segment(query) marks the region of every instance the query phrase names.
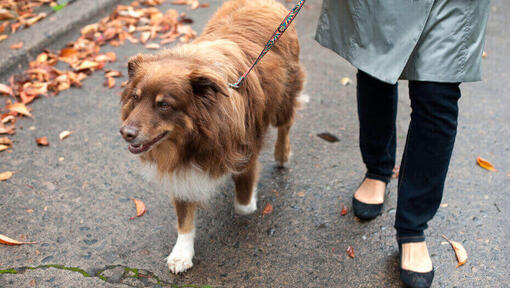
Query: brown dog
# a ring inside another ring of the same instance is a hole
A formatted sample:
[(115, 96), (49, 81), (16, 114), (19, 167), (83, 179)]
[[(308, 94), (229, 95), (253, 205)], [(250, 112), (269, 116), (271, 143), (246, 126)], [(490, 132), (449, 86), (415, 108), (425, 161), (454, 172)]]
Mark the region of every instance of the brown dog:
[(258, 173), (258, 158), (269, 124), (278, 127), (278, 135), (274, 153), (276, 161), (281, 165), (288, 161), (290, 153), (289, 133), (298, 104), (298, 96), (303, 88), (305, 73), (299, 62), (299, 45), (295, 29), (292, 25), (271, 50), (248, 76), (239, 90), (230, 89), (226, 83), (232, 83), (249, 68), (287, 12), (282, 5), (272, 0), (234, 0), (224, 4), (209, 22), (201, 36), (191, 43), (174, 48), (157, 55), (138, 55), (130, 59), (128, 66), (129, 82), (122, 96), (122, 135), (129, 144), (129, 151), (140, 156), (142, 162), (154, 170), (157, 178), (164, 182), (174, 201), (178, 222), (178, 239), (166, 262), (173, 273), (182, 272), (192, 267), (195, 211), (198, 205), (207, 201), (214, 194), (214, 190), (230, 174), (235, 184), (235, 212), (245, 215), (256, 211), (256, 188)]

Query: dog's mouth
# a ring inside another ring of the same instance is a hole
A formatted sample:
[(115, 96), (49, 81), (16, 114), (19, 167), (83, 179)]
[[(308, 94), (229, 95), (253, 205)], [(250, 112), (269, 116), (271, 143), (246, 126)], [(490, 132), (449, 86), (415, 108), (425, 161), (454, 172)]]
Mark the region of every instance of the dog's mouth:
[(149, 141), (141, 144), (130, 144), (128, 145), (128, 149), (131, 153), (135, 154), (139, 154), (145, 152), (149, 150), (156, 144), (162, 140), (167, 134), (169, 132), (164, 132), (152, 140)]

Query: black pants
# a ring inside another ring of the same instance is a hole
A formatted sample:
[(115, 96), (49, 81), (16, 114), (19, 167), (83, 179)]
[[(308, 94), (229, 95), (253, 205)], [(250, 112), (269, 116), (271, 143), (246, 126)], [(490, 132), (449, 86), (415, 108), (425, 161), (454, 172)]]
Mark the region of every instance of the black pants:
[[(458, 109), (458, 101), (461, 95), (458, 83), (445, 83), (414, 81), (409, 81), (409, 93), (412, 111), (410, 124), (400, 169), (398, 187), (398, 201), (395, 225), (398, 241), (403, 243), (424, 241), (424, 231), (427, 227), (427, 223), (436, 213), (441, 201), (446, 176), (456, 136)], [(360, 147), (363, 160), (367, 168), (366, 177), (389, 182), (395, 163), (396, 139), (396, 123), (398, 92), (397, 85), (388, 84), (376, 79), (361, 71), (357, 73), (357, 91), (358, 111), (360, 126)]]

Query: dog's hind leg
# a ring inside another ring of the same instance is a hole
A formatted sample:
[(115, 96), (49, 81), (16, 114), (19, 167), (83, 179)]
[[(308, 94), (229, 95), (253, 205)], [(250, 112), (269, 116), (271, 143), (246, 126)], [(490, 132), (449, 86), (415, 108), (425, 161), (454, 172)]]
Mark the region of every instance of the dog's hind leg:
[(278, 132), (277, 139), (275, 145), (274, 156), (277, 163), (279, 167), (284, 167), (284, 164), (290, 159), (291, 153), (291, 147), (289, 133), (292, 125), (292, 121), (291, 123), (283, 125), (278, 127)]
[(177, 274), (185, 271), (193, 266), (192, 260), (194, 255), (194, 246), (195, 226), (194, 222), (195, 218), (195, 212), (197, 207), (197, 203), (174, 200), (174, 204), (177, 216), (178, 224), (177, 229), (178, 231), (178, 235), (176, 243), (173, 248), (171, 253), (167, 258), (167, 263), (171, 272)]
[(247, 215), (252, 213), (257, 210), (257, 192), (256, 187), (258, 178), (259, 170), (259, 166), (258, 162), (257, 157), (253, 157), (248, 167), (242, 173), (233, 175), (233, 179), (235, 184), (235, 202), (234, 204), (235, 212), (240, 215)]

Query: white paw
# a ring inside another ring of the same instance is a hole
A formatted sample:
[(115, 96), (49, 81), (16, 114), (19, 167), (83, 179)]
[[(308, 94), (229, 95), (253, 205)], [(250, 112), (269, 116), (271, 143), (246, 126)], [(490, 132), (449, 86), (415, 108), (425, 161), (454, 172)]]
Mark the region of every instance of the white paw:
[(192, 260), (194, 255), (194, 230), (192, 233), (184, 234), (179, 234), (175, 245), (171, 253), (167, 258), (167, 263), (169, 270), (173, 273), (177, 274), (185, 271), (189, 269), (193, 266)]
[(250, 203), (246, 205), (243, 205), (237, 202), (237, 198), (235, 201), (234, 205), (235, 213), (239, 215), (247, 215), (251, 214), (257, 210), (257, 193), (256, 189), (254, 189)]
[(193, 267), (192, 258), (192, 256), (186, 255), (174, 255), (174, 253), (172, 253), (167, 259), (167, 264), (169, 269), (172, 273), (177, 274), (183, 272), (184, 272), (192, 267)]

